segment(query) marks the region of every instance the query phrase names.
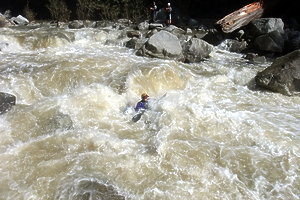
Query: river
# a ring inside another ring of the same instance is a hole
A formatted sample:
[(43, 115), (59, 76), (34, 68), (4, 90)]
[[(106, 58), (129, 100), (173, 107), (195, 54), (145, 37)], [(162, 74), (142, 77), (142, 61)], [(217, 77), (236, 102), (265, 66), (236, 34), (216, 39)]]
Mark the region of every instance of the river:
[[(0, 53), (0, 90), (17, 96), (17, 105), (10, 111), (0, 116), (0, 200), (94, 200), (98, 199), (171, 200), (268, 199), (299, 199), (300, 193), (300, 96), (290, 97), (275, 93), (254, 89), (252, 80), (258, 71), (264, 69), (272, 63), (251, 64), (239, 54), (216, 49), (209, 58), (200, 63), (188, 64), (174, 61), (135, 56), (135, 51), (106, 41), (114, 40), (114, 32), (101, 29), (79, 29), (20, 27), (18, 28), (0, 28), (0, 41), (3, 47)], [(150, 95), (150, 108), (136, 124), (130, 120), (134, 114), (133, 108), (144, 91)]]

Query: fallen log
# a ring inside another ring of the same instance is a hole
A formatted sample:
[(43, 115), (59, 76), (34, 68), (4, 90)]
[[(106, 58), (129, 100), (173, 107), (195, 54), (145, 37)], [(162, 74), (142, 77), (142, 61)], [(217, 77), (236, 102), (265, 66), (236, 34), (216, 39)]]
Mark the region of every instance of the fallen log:
[(232, 32), (237, 29), (246, 25), (253, 20), (256, 19), (260, 18), (262, 15), (264, 10), (262, 1), (258, 2), (254, 2), (243, 7), (233, 12), (216, 22), (217, 25), (218, 23), (221, 27), (224, 33), (228, 33)]

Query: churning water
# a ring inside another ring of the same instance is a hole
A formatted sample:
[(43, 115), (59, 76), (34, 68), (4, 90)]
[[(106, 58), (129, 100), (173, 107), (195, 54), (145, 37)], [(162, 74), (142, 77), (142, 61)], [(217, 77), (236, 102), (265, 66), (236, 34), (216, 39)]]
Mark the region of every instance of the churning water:
[[(253, 89), (253, 79), (257, 72), (271, 64), (256, 65), (248, 63), (241, 55), (219, 50), (214, 51), (210, 58), (200, 63), (192, 64), (136, 56), (134, 51), (112, 43), (119, 37), (115, 30), (87, 29), (74, 30), (51, 28), (1, 28), (0, 39), (2, 46), (0, 53), (0, 87), (2, 92), (12, 93), (17, 96), (17, 105), (7, 113), (0, 116), (0, 200), (73, 200), (118, 199), (149, 200), (256, 199), (298, 199), (300, 194), (300, 97), (289, 97), (278, 94)], [(150, 103), (151, 109), (136, 123), (130, 122), (134, 113), (133, 108), (143, 92), (147, 92), (151, 96)]]

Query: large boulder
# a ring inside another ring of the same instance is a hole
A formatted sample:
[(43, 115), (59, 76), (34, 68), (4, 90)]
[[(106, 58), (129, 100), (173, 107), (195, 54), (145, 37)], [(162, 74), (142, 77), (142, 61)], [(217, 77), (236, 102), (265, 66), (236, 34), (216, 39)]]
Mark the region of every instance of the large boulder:
[(29, 20), (24, 17), (20, 15), (16, 16), (18, 17), (13, 17), (9, 20), (12, 22), (17, 25), (28, 25), (29, 24)]
[(195, 62), (199, 62), (203, 60), (205, 58), (209, 57), (209, 54), (213, 51), (214, 47), (210, 44), (206, 42), (203, 40), (197, 38), (193, 38), (187, 42), (184, 46), (184, 50), (185, 62), (190, 63)]
[(163, 30), (158, 32), (151, 36), (148, 40), (143, 46), (142, 48), (137, 51), (137, 55), (153, 57), (165, 59), (173, 59), (179, 61), (183, 61), (184, 57), (182, 52), (182, 48), (180, 42), (180, 40), (174, 35), (173, 34)]
[(285, 95), (292, 95), (300, 91), (300, 50), (296, 50), (284, 56), (277, 58), (271, 65), (261, 72), (257, 73), (255, 80), (257, 86), (268, 89), (275, 92), (278, 92)]
[(270, 33), (274, 31), (276, 31), (280, 33), (284, 33), (284, 24), (281, 18), (261, 18), (259, 19), (253, 20), (248, 26), (248, 31), (252, 36), (256, 37)]
[(10, 110), (16, 103), (16, 97), (14, 95), (6, 93), (0, 92), (0, 114), (2, 114)]
[(258, 37), (254, 40), (255, 45), (257, 46), (259, 50), (271, 52), (280, 53), (283, 51), (285, 39), (284, 40), (284, 35), (278, 31), (272, 31), (272, 32), (262, 35)]

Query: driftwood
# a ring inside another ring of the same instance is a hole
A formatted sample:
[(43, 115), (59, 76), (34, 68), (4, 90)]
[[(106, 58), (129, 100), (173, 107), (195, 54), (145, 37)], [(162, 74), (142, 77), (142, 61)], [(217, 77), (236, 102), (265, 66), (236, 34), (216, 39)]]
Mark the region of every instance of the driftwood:
[(233, 12), (216, 22), (216, 24), (218, 24), (222, 27), (222, 31), (226, 33), (230, 33), (239, 28), (246, 25), (253, 20), (261, 17), (263, 13), (264, 9), (263, 8), (263, 4), (260, 0), (260, 2), (254, 2), (243, 7)]

